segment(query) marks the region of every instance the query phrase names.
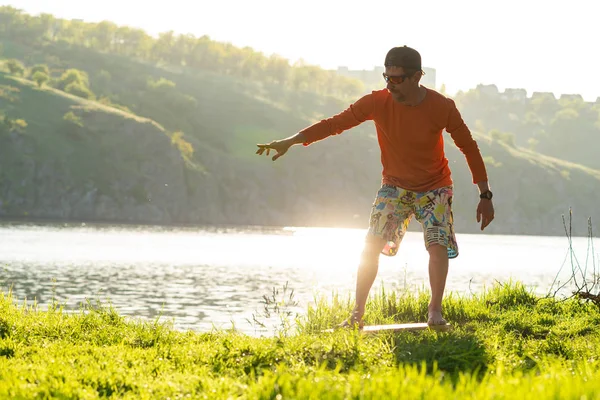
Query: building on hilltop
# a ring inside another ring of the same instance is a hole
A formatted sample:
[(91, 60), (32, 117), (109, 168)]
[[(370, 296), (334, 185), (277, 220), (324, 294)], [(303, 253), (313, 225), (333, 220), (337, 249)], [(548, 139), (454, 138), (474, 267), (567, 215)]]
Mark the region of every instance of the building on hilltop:
[(336, 72), (340, 75), (344, 76), (358, 79), (362, 81), (365, 85), (369, 87), (383, 82), (382, 75), (384, 71), (384, 67), (376, 67), (371, 70), (351, 70), (345, 66), (338, 67)]
[(560, 96), (560, 100), (567, 100), (571, 101), (572, 100), (579, 101), (583, 102), (584, 100), (581, 94), (563, 94)]
[(509, 100), (526, 101), (527, 99), (527, 93), (525, 89), (519, 88), (506, 88), (503, 93), (501, 97), (505, 100)]
[(495, 96), (499, 94), (499, 90), (495, 84), (483, 85), (485, 84), (478, 84), (476, 88), (476, 90), (483, 94), (491, 96)]
[(556, 100), (554, 93), (550, 92), (533, 92), (531, 98), (533, 100), (537, 98), (551, 98), (552, 100)]
[[(336, 71), (339, 75), (356, 78), (362, 81), (367, 88), (378, 87), (384, 87), (385, 83), (382, 76), (385, 70), (384, 67), (375, 67), (371, 70), (352, 70), (345, 66), (339, 66)], [(421, 84), (432, 89), (436, 89), (436, 70), (432, 68), (423, 67), (424, 75), (421, 80)]]

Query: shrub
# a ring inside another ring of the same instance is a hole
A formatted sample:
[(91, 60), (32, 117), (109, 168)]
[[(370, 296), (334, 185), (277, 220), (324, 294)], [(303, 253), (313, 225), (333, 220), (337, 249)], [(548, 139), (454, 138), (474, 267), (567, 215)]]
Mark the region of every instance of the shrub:
[(49, 79), (49, 76), (45, 73), (41, 71), (36, 71), (32, 76), (32, 80), (35, 81), (38, 86), (38, 87), (42, 87)]

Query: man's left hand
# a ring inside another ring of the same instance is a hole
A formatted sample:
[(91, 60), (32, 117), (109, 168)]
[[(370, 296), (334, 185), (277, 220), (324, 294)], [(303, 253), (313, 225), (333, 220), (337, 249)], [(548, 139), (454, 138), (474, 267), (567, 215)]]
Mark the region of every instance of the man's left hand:
[(485, 199), (481, 199), (478, 205), (477, 210), (477, 223), (481, 222), (481, 229), (482, 231), (491, 223), (494, 218), (494, 209), (493, 205), (492, 200)]

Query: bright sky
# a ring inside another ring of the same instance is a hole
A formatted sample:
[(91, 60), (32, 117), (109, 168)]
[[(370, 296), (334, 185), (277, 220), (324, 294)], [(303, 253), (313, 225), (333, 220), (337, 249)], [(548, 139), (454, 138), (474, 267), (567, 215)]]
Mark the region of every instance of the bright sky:
[(268, 55), (276, 52), (292, 61), (300, 59), (330, 69), (343, 65), (356, 69), (369, 69), (382, 64), (387, 50), (393, 46), (406, 44), (421, 51), (424, 66), (437, 69), (437, 84), (445, 83), (449, 93), (474, 88), (478, 83), (495, 84), (500, 88), (525, 88), (530, 96), (533, 91), (549, 91), (558, 96), (564, 93), (577, 93), (592, 102), (600, 95), (600, 54), (598, 50), (600, 3), (596, 0), (507, 0), (499, 1), (469, 0), (430, 0), (421, 2), (393, 0), (305, 0), (301, 1), (267, 0), (195, 0), (144, 1), (122, 0), (13, 0), (0, 3), (14, 6), (32, 14), (44, 12), (68, 19), (77, 18), (89, 21), (111, 20), (118, 24), (140, 27), (152, 34), (170, 30), (197, 36), (208, 35), (214, 40), (230, 42), (238, 46), (249, 46)]

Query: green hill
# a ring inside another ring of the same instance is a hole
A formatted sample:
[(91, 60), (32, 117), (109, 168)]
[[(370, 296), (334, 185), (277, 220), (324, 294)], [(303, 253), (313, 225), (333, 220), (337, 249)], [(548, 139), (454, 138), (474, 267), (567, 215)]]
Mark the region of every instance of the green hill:
[(579, 95), (562, 95), (557, 99), (553, 93), (531, 93), (527, 98), (525, 90), (506, 89), (502, 94), (494, 85), (481, 85), (465, 93), (458, 93), (454, 99), (463, 111), (463, 117), (467, 123), (481, 131), (504, 138), (521, 146), (552, 156), (582, 164), (596, 169), (600, 169), (600, 160), (597, 156), (597, 150), (600, 146), (600, 97), (594, 102), (587, 102)]
[[(89, 219), (120, 219), (124, 221), (135, 221), (141, 218), (153, 222), (160, 222), (169, 216), (173, 190), (185, 190), (181, 177), (184, 169), (198, 169), (193, 163), (187, 164), (165, 130), (155, 122), (123, 111), (48, 88), (38, 89), (30, 82), (0, 74), (0, 103), (5, 113), (15, 120), (26, 121), (26, 127), (8, 132), (5, 125), (0, 135), (0, 197), (2, 213), (6, 216), (25, 216), (46, 218)], [(166, 190), (158, 181), (169, 181), (172, 190)]]
[[(374, 127), (371, 122), (306, 148), (296, 147), (277, 163), (254, 155), (255, 144), (285, 137), (319, 119), (341, 111), (355, 98), (327, 96), (308, 86), (295, 87), (265, 80), (147, 59), (57, 41), (14, 38), (4, 35), (2, 40), (5, 73), (0, 73), (0, 111), (3, 123), (0, 133), (0, 215), (8, 219), (17, 217), (171, 224), (201, 224), (335, 226), (365, 227), (374, 194), (379, 186), (381, 169)], [(497, 211), (490, 233), (563, 235), (561, 215), (574, 208), (574, 234), (587, 235), (587, 218), (599, 219), (595, 196), (600, 183), (600, 171), (550, 157), (516, 146), (502, 137), (474, 132), (487, 163)], [(464, 159), (446, 135), (446, 146), (456, 186), (455, 213), (458, 232), (479, 232), (475, 219), (477, 193)], [(50, 79), (39, 88), (33, 81), (32, 67), (47, 64)], [(9, 59), (19, 60), (25, 69), (9, 73)]]

